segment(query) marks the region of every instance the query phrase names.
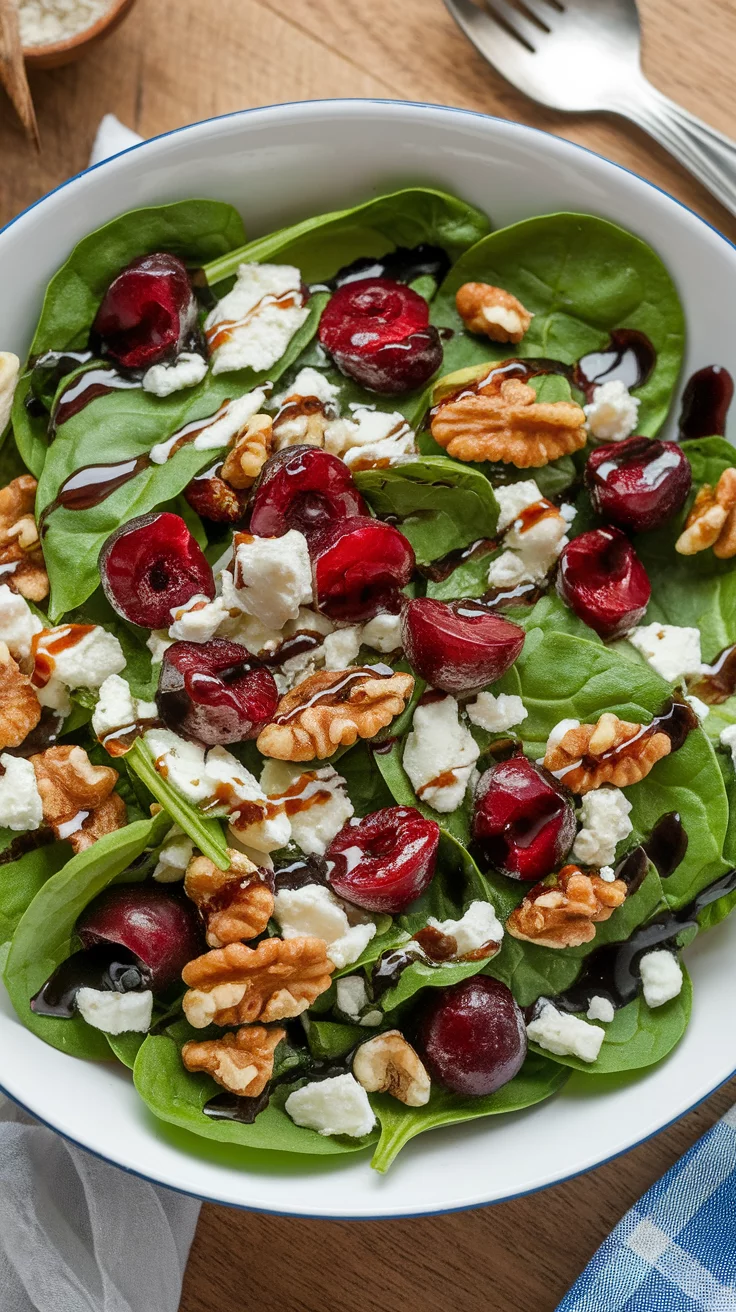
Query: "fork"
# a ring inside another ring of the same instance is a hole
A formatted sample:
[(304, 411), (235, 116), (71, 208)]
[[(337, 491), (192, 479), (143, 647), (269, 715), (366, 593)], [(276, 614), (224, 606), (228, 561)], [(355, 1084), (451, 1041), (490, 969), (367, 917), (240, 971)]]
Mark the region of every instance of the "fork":
[(694, 175), (732, 214), (736, 214), (736, 143), (662, 94), (643, 76), (640, 60), (640, 24), (636, 0), (479, 0), (443, 0), (448, 10), (484, 58), (509, 82), (532, 99), (553, 109), (572, 112), (609, 112), (625, 117), (645, 130)]

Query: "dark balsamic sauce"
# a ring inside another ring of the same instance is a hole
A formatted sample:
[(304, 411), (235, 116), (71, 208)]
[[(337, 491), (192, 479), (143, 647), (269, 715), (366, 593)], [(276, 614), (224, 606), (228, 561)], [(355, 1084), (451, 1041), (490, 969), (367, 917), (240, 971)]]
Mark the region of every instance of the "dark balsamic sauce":
[(30, 852), (51, 844), (55, 838), (54, 830), (49, 826), (17, 835), (0, 854), (0, 866), (9, 864), (21, 858)]
[(665, 814), (656, 823), (649, 837), (642, 846), (647, 856), (655, 867), (661, 879), (669, 878), (680, 865), (686, 854), (689, 840), (678, 812), (674, 811)]
[(224, 1120), (233, 1121), (245, 1124), (253, 1124), (257, 1116), (264, 1110), (270, 1101), (271, 1091), (271, 1085), (267, 1085), (261, 1093), (254, 1097), (242, 1096), (226, 1091), (214, 1097), (207, 1102), (202, 1109), (205, 1115), (214, 1120)]
[(695, 679), (688, 680), (688, 691), (707, 704), (712, 705), (721, 704), (736, 693), (736, 643), (722, 650), (711, 665), (705, 668), (702, 674)]
[(454, 550), (427, 565), (417, 567), (418, 571), (422, 576), (431, 581), (437, 583), (444, 581), (462, 564), (488, 554), (496, 548), (497, 543), (494, 539), (482, 538), (476, 540), (468, 546)]
[(59, 965), (42, 987), (30, 1000), (30, 1007), (35, 1014), (69, 1019), (76, 1014), (76, 997), (79, 990), (84, 987), (121, 993), (145, 989), (150, 986), (150, 972), (133, 953), (119, 945), (106, 943), (76, 952)]
[(142, 380), (125, 376), (114, 367), (101, 365), (89, 369), (72, 380), (61, 394), (51, 416), (49, 433), (54, 434), (62, 424), (78, 414), (92, 401), (117, 390), (142, 388)]
[(500, 587), (492, 588), (483, 594), (482, 601), (488, 606), (494, 609), (502, 609), (506, 607), (523, 606), (534, 606), (546, 593), (546, 585), (529, 581), (520, 583), (512, 587), (504, 588)]
[(650, 858), (644, 846), (640, 845), (628, 853), (622, 859), (615, 868), (614, 872), (616, 879), (623, 881), (627, 887), (627, 897), (633, 896), (642, 886), (649, 872)]
[(373, 995), (376, 1000), (396, 985), (406, 969), (417, 961), (429, 965), (434, 964), (419, 942), (412, 940), (410, 943), (384, 952), (377, 960), (373, 967), (371, 981)]
[(328, 881), (327, 863), (320, 857), (315, 855), (296, 859), (291, 862), (277, 864), (274, 871), (275, 892), (302, 888), (310, 884), (317, 884), (326, 885)]
[(46, 707), (42, 711), (38, 724), (30, 732), (19, 746), (3, 749), (11, 756), (28, 758), (39, 753), (56, 744), (64, 722), (64, 717), (59, 715), (50, 708)]
[(425, 243), (412, 248), (399, 247), (380, 257), (361, 257), (339, 270), (332, 278), (313, 285), (309, 291), (334, 290), (344, 285), (367, 279), (386, 278), (401, 283), (408, 284), (423, 276), (431, 276), (438, 283), (444, 279), (451, 266), (450, 258), (443, 248)]
[(657, 354), (652, 342), (645, 334), (633, 329), (619, 329), (612, 332), (609, 342), (599, 351), (590, 353), (580, 358), (573, 369), (571, 381), (590, 400), (595, 387), (611, 381), (621, 381), (628, 390), (642, 386), (649, 378), (656, 364)]
[(679, 436), (682, 441), (717, 435), (725, 435), (727, 416), (734, 392), (734, 383), (731, 375), (723, 366), (711, 365), (696, 371), (688, 381), (683, 393), (679, 423)]

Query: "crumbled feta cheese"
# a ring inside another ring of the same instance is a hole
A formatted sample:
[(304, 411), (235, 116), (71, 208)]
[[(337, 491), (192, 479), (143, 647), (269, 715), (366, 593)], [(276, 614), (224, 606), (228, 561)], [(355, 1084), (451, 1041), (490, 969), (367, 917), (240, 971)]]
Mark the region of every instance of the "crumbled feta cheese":
[(719, 738), (720, 745), (731, 751), (733, 765), (736, 766), (736, 724), (728, 726), (721, 731)]
[(416, 454), (415, 434), (401, 412), (387, 412), (360, 407), (354, 410), (352, 420), (337, 420), (327, 426), (325, 433), (325, 448), (332, 453), (342, 457), (349, 466), (362, 465), (366, 467), (381, 462), (390, 464)]
[(310, 315), (301, 291), (301, 274), (298, 268), (288, 265), (242, 263), (239, 267), (233, 289), (212, 309), (205, 322), (205, 331), (212, 354), (214, 374), (248, 368), (261, 372), (267, 371), (282, 357), (294, 335)]
[[(246, 648), (251, 654), (258, 655), (272, 654), (278, 647), (287, 631), (282, 631), (263, 625), (260, 620), (239, 610), (234, 613), (225, 608), (225, 616), (217, 632), (217, 636), (238, 643)], [(232, 582), (226, 584), (232, 593)]]
[(352, 975), (336, 980), (336, 999), (338, 1009), (344, 1014), (357, 1021), (369, 1003), (365, 979), (362, 975)]
[(183, 739), (168, 729), (151, 729), (144, 734), (143, 740), (154, 761), (157, 772), (185, 797), (196, 804), (203, 801), (210, 796), (211, 790), (205, 771), (205, 753), (202, 746)]
[[(70, 689), (81, 687), (96, 689), (112, 674), (117, 674), (125, 667), (126, 661), (119, 640), (112, 634), (97, 624), (78, 641), (48, 657), (53, 663), (53, 676)], [(47, 631), (38, 641), (38, 651), (53, 648), (55, 642), (70, 626), (63, 625)]]
[(670, 952), (664, 949), (650, 952), (642, 957), (639, 964), (645, 1002), (651, 1008), (657, 1008), (679, 995), (683, 984), (683, 974), (679, 960)]
[(685, 700), (691, 707), (698, 719), (702, 723), (706, 719), (710, 712), (709, 706), (696, 696), (685, 693)]
[(615, 787), (604, 786), (584, 794), (578, 814), (581, 826), (573, 844), (572, 855), (577, 861), (590, 866), (610, 866), (614, 860), (617, 845), (632, 832), (632, 824), (629, 818), (632, 806), (621, 790)]
[(222, 577), (222, 600), (227, 609), (235, 607), (255, 617), (264, 625), (279, 631), (289, 620), (297, 618), (300, 607), (312, 601), (312, 570), (306, 538), (296, 530), (289, 530), (284, 536), (270, 538), (241, 535), (235, 553), (234, 572), (224, 571)]
[(52, 675), (44, 686), (35, 688), (36, 694), (42, 707), (52, 710), (65, 719), (71, 712), (71, 701), (66, 687), (62, 681)]
[(169, 831), (164, 844), (160, 847), (158, 861), (153, 873), (153, 878), (157, 881), (163, 883), (176, 882), (182, 879), (193, 854), (194, 848), (193, 841), (175, 824)]
[(212, 638), (227, 615), (222, 599), (217, 597), (212, 601), (206, 594), (196, 594), (183, 605), (171, 608), (172, 622), (169, 628), (169, 637), (174, 640), (202, 643), (207, 642)]
[(526, 508), (542, 500), (542, 495), (535, 480), (521, 480), (508, 485), (494, 488), (494, 494), (499, 506), (499, 516), (497, 526), (497, 533), (505, 532)]
[(159, 397), (164, 398), (176, 392), (198, 385), (207, 374), (208, 363), (199, 353), (182, 352), (172, 364), (159, 364), (151, 366), (142, 377), (142, 389)]
[(147, 702), (134, 697), (127, 681), (117, 674), (113, 674), (104, 681), (99, 690), (99, 697), (92, 719), (92, 727), (98, 739), (103, 742), (109, 735), (134, 726), (145, 720), (157, 718), (158, 712), (155, 702)]
[(613, 1021), (615, 1014), (615, 1010), (612, 1003), (609, 999), (599, 995), (595, 995), (591, 1000), (586, 1015), (589, 1020), (597, 1020), (605, 1023), (609, 1023)]
[(345, 464), (351, 469), (385, 468), (397, 464), (403, 463), (417, 455), (417, 451), (414, 434), (409, 430), (373, 443), (353, 447), (346, 451), (343, 458)]
[(20, 370), (20, 360), (14, 353), (6, 351), (0, 351), (0, 435), (2, 434), (10, 419), (17, 382)]
[(655, 623), (636, 627), (628, 636), (628, 640), (645, 658), (654, 670), (669, 682), (677, 682), (686, 675), (700, 673), (703, 669), (700, 632), (697, 628)]
[(375, 1116), (366, 1092), (352, 1074), (346, 1074), (307, 1084), (289, 1095), (284, 1105), (286, 1112), (297, 1125), (317, 1131), (320, 1135), (341, 1134), (357, 1138), (369, 1134), (375, 1124)]
[(490, 563), (487, 579), (490, 586), (497, 588), (510, 588), (515, 587), (522, 583), (534, 581), (531, 574), (525, 565), (521, 557), (516, 552), (505, 550)]
[(609, 865), (604, 865), (598, 870), (599, 878), (606, 882), (614, 882), (616, 877), (614, 868)]
[(529, 716), (520, 696), (503, 694), (494, 695), (489, 692), (481, 692), (474, 701), (466, 707), (468, 716), (472, 723), (490, 732), (503, 732), (520, 723)]
[(108, 1034), (115, 1035), (128, 1032), (147, 1032), (151, 1023), (153, 1000), (153, 994), (151, 990), (129, 992), (125, 993), (81, 987), (76, 994), (76, 1006), (83, 1019), (90, 1025)]
[[(31, 644), (33, 636), (41, 631), (43, 627), (42, 623), (34, 614), (24, 598), (11, 590), (7, 584), (0, 584), (0, 640), (5, 642), (13, 658), (20, 662), (28, 659), (31, 653)], [(0, 422), (0, 433), (3, 426)]]
[(43, 819), (43, 811), (41, 798), (37, 785), (35, 771), (30, 760), (13, 756), (4, 752), (0, 757), (0, 764), (3, 768), (3, 772), (0, 776), (0, 827), (23, 832), (39, 828)]
[(326, 406), (334, 406), (340, 392), (340, 388), (330, 382), (326, 376), (312, 367), (303, 367), (297, 374), (290, 386), (274, 399), (272, 405), (277, 408), (281, 407), (286, 401), (297, 397), (301, 398), (312, 397), (316, 398)]
[(497, 917), (494, 907), (489, 903), (477, 900), (470, 905), (459, 920), (451, 920), (439, 921), (433, 917), (429, 917), (428, 924), (442, 933), (454, 937), (457, 944), (457, 956), (461, 957), (491, 943), (500, 944), (504, 934), (504, 929)]
[(346, 781), (332, 766), (324, 766), (315, 770), (305, 770), (304, 766), (271, 759), (266, 761), (261, 775), (260, 786), (271, 802), (280, 805), (285, 805), (290, 818), (292, 839), (304, 853), (321, 855), (355, 812), (348, 794)]
[(151, 654), (152, 663), (156, 664), (162, 661), (164, 653), (172, 644), (174, 640), (170, 638), (165, 630), (153, 630), (146, 641), (146, 644)]
[(568, 541), (566, 534), (568, 523), (564, 515), (556, 508), (551, 508), (537, 522), (525, 527), (522, 522), (512, 524), (505, 537), (505, 546), (510, 550), (518, 553), (529, 577), (536, 582), (542, 581), (546, 576)]
[(389, 653), (402, 649), (401, 616), (392, 614), (379, 614), (363, 626), (362, 642), (374, 650), (383, 653)]
[(543, 1048), (559, 1056), (572, 1055), (583, 1061), (591, 1063), (597, 1059), (606, 1032), (599, 1025), (592, 1025), (572, 1015), (560, 1011), (547, 999), (540, 999), (535, 1016), (527, 1026), (527, 1037)]
[(278, 890), (274, 902), (274, 916), (285, 939), (304, 936), (316, 936), (326, 943), (329, 957), (337, 969), (341, 969), (357, 960), (376, 933), (375, 922), (368, 920), (351, 925), (342, 902), (325, 885), (309, 884), (301, 888)]
[[(192, 421), (192, 425), (196, 427), (196, 435), (191, 444), (196, 451), (203, 451), (221, 448), (229, 445), (245, 426), (248, 420), (261, 409), (267, 395), (263, 388), (256, 388), (251, 392), (227, 402), (213, 415)], [(164, 465), (172, 455), (175, 447), (180, 440), (181, 434), (178, 429), (174, 434), (164, 441), (153, 446), (149, 452), (150, 458), (154, 463)]]
[(580, 721), (572, 718), (568, 718), (562, 720), (555, 725), (548, 736), (545, 755), (549, 753), (558, 745), (569, 730), (579, 728), (580, 726)]
[(361, 626), (351, 626), (346, 628), (336, 629), (324, 639), (324, 650), (325, 668), (330, 671), (347, 669), (357, 657), (361, 644)]
[(241, 841), (251, 848), (265, 852), (277, 850), (289, 842), (291, 831), (289, 818), (284, 811), (275, 809), (252, 774), (230, 753), (222, 745), (210, 748), (206, 758), (205, 776), (210, 796), (224, 799), (224, 805), (229, 813), (230, 831), (236, 831)]
[(413, 719), (412, 729), (407, 738), (403, 755), (404, 767), (419, 798), (441, 813), (450, 813), (462, 803), (474, 764), (481, 752), (469, 731), (459, 720), (458, 704), (451, 695), (438, 701), (417, 705)]
[(640, 403), (639, 399), (632, 396), (622, 381), (614, 380), (599, 385), (594, 389), (592, 402), (584, 407), (589, 429), (595, 437), (605, 441), (621, 441), (631, 435), (636, 427)]

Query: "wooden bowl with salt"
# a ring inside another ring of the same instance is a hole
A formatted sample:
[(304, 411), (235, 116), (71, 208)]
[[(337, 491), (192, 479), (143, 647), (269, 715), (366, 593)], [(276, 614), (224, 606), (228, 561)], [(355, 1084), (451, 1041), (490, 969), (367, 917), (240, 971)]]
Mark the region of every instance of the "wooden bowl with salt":
[(113, 0), (107, 10), (96, 22), (71, 36), (59, 42), (27, 47), (23, 49), (24, 60), (29, 70), (57, 68), (75, 61), (84, 55), (95, 45), (110, 35), (126, 16), (136, 0)]

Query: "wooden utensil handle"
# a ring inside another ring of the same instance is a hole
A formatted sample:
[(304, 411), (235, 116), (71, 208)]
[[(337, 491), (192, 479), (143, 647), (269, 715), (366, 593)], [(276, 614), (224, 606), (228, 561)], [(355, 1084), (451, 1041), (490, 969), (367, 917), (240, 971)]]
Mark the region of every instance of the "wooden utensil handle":
[(40, 151), (40, 141), (34, 107), (26, 75), (16, 0), (0, 0), (0, 82), (4, 87), (28, 136), (34, 141), (36, 148)]

